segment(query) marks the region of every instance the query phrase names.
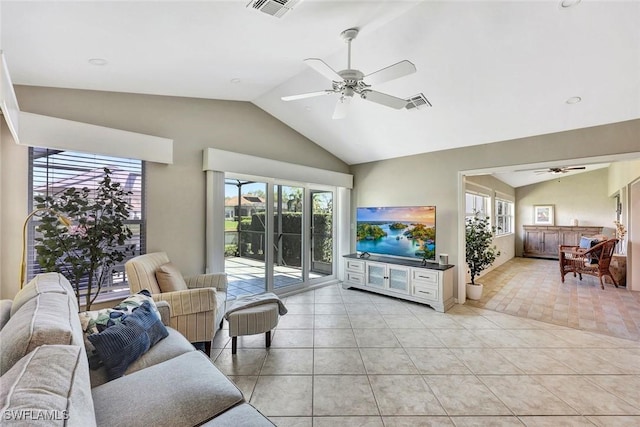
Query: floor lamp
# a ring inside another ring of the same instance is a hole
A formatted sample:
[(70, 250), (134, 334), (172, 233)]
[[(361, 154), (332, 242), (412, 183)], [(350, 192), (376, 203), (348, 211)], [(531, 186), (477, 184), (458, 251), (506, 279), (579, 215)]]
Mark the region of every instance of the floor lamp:
[(26, 275), (26, 250), (27, 226), (30, 219), (34, 216), (39, 213), (45, 212), (49, 212), (57, 217), (59, 221), (62, 225), (66, 227), (71, 227), (72, 221), (58, 212), (50, 208), (40, 208), (31, 212), (26, 218), (23, 225), (22, 236), (22, 254), (20, 268), (20, 289), (23, 288)]

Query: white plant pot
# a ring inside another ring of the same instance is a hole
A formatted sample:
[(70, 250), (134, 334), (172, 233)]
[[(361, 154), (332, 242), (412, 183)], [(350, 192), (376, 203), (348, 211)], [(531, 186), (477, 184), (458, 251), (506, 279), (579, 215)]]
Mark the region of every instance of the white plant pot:
[(475, 300), (480, 300), (482, 296), (483, 290), (483, 285), (478, 283), (474, 285), (467, 283), (466, 286), (466, 295), (468, 299)]

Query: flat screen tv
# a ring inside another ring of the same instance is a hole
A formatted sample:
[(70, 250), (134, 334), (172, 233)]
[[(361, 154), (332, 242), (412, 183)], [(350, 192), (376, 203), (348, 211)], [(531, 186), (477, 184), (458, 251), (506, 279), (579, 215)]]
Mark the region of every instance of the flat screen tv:
[(435, 260), (436, 232), (436, 206), (413, 206), (409, 207), (357, 207), (357, 241), (356, 248), (357, 252), (397, 257), (417, 259)]

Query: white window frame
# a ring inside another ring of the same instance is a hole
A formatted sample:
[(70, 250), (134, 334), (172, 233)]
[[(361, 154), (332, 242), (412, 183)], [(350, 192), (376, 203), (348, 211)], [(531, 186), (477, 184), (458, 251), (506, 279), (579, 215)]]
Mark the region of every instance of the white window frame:
[[(491, 217), (491, 197), (490, 195), (478, 192), (466, 190), (465, 193), (465, 218), (468, 219), (473, 218), (478, 212), (483, 216)], [(482, 199), (484, 205), (480, 210), (478, 208), (477, 202)], [(472, 206), (467, 205), (469, 195), (472, 197)]]
[[(500, 236), (512, 234), (514, 233), (514, 202), (509, 200), (504, 199), (496, 196), (495, 201), (495, 213), (494, 218), (495, 222), (494, 225), (496, 228), (495, 235)], [(499, 207), (499, 203), (503, 205), (502, 214)], [(500, 226), (501, 223), (507, 225), (506, 227)]]

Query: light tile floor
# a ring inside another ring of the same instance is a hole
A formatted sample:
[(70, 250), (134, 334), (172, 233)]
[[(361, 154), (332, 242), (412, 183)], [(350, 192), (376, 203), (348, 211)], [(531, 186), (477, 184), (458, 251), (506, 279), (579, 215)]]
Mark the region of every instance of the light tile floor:
[(527, 258), (515, 258), (484, 275), (480, 280), (485, 286), (482, 299), (478, 301), (469, 300), (467, 304), (475, 307), (491, 309), (496, 311), (578, 329), (608, 334), (619, 337), (640, 340), (640, 292), (632, 292), (623, 287), (615, 288), (609, 281), (602, 290), (597, 277), (583, 275), (582, 281), (568, 273), (565, 277), (565, 283), (561, 282), (558, 261)]
[(368, 426), (640, 426), (640, 342), (578, 330), (464, 305), (457, 305), (446, 313), (438, 313), (426, 306), (356, 290), (345, 290), (336, 285), (302, 293), (284, 299), (290, 313), (282, 317), (273, 334), (272, 348), (264, 349), (264, 334), (239, 338), (237, 355), (231, 355), (227, 326), (216, 335), (212, 357), (214, 363), (238, 385), (247, 399), (279, 426), (319, 427)]

